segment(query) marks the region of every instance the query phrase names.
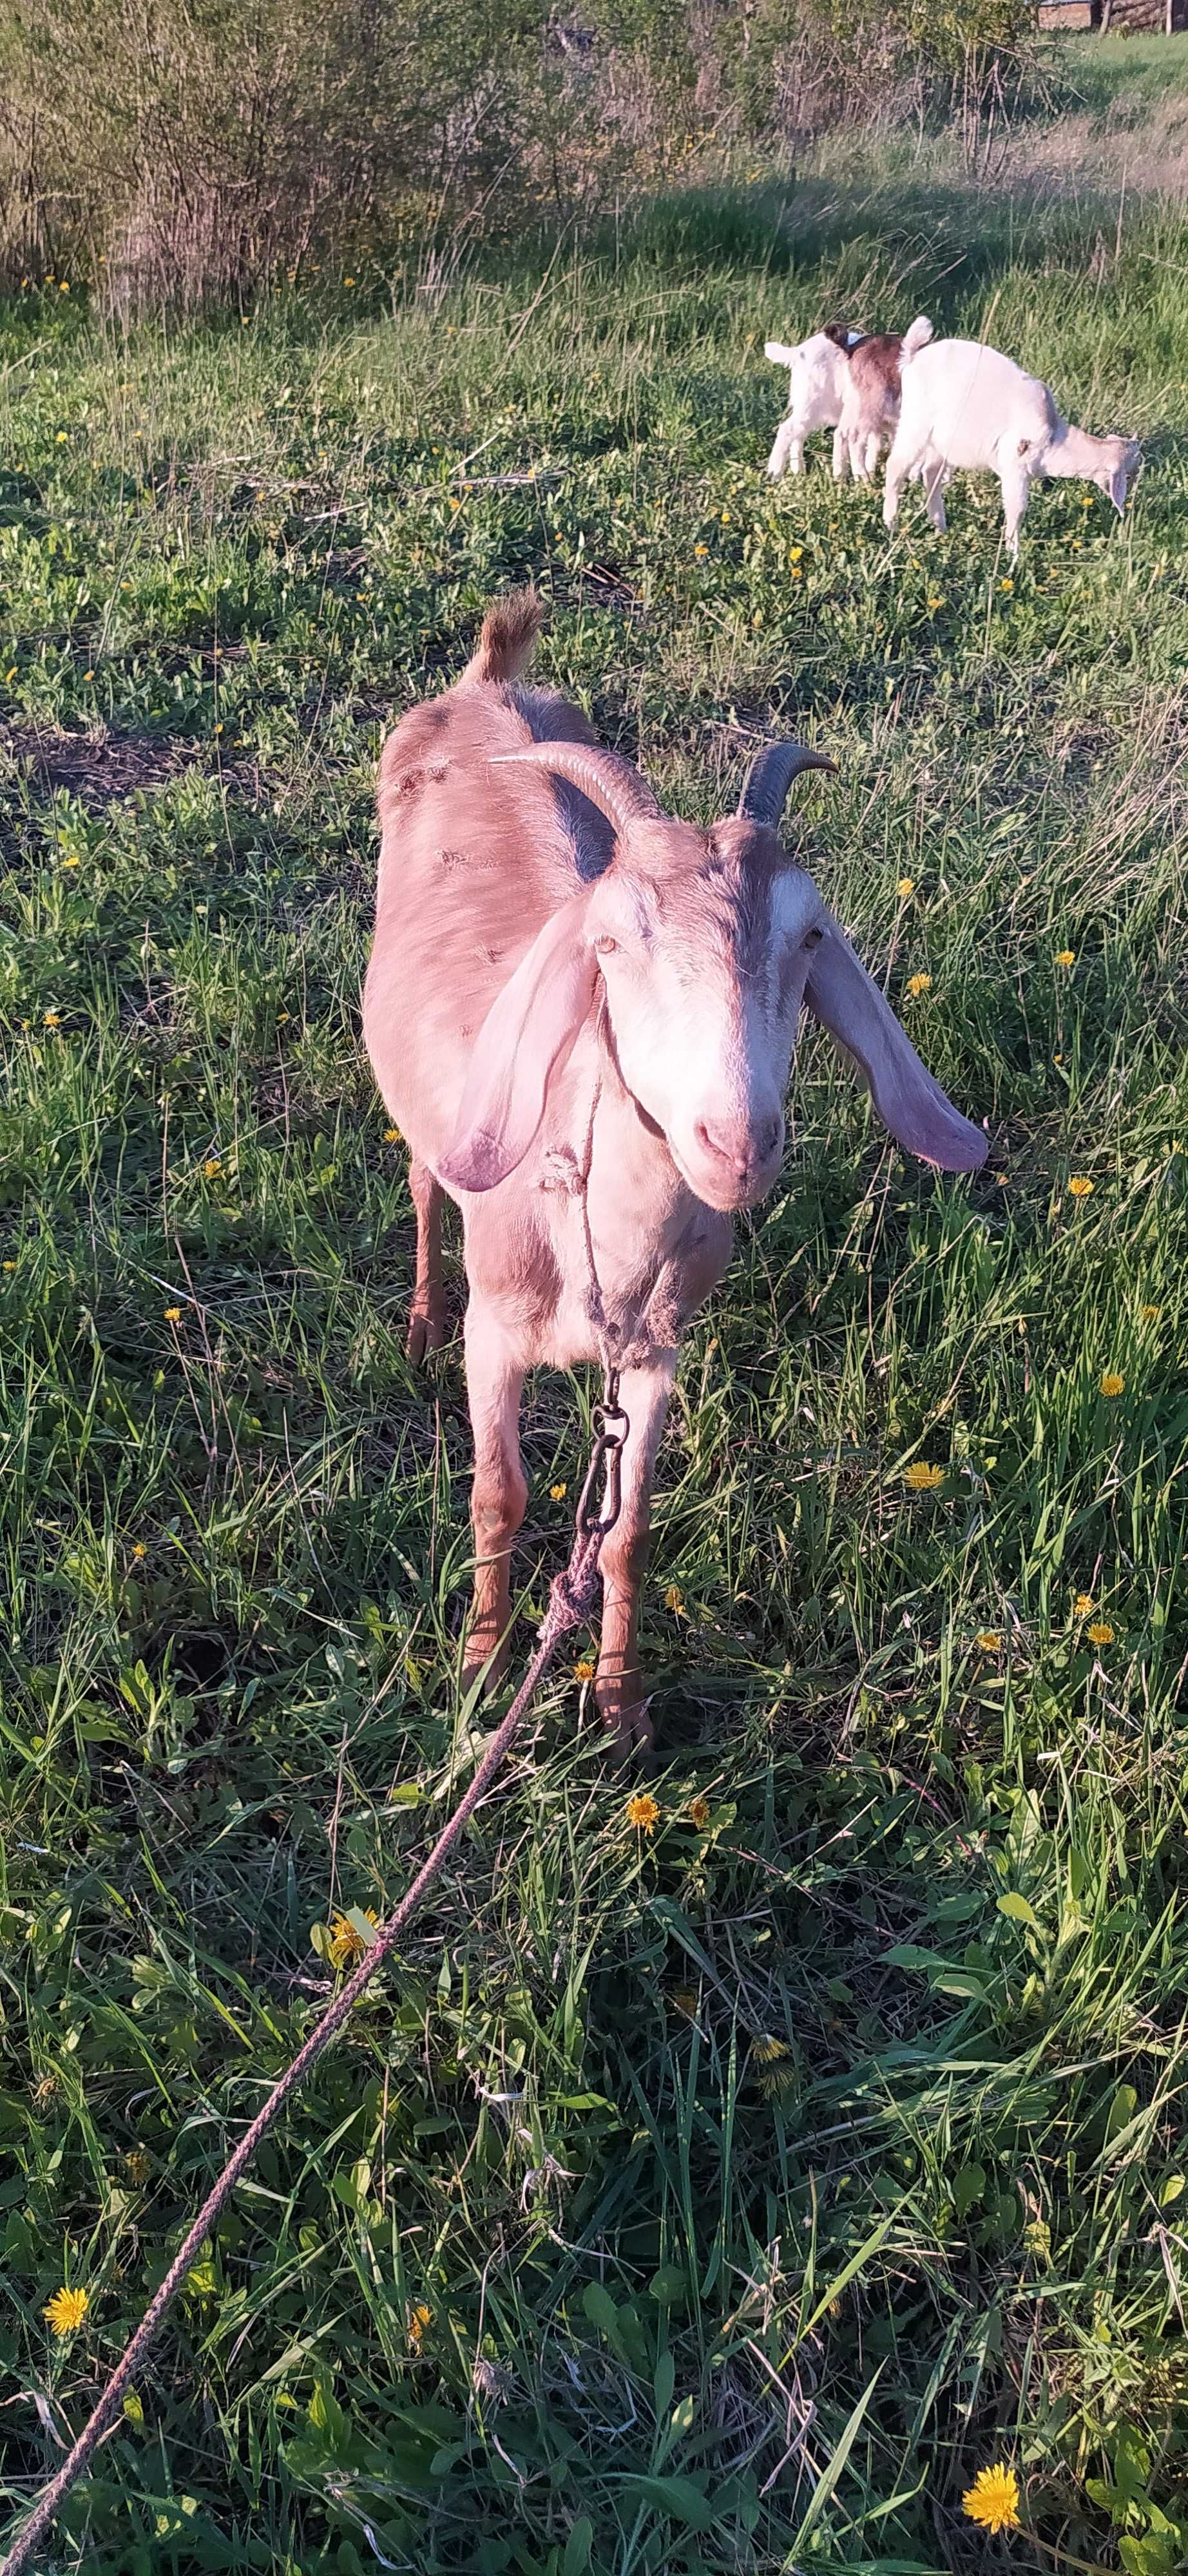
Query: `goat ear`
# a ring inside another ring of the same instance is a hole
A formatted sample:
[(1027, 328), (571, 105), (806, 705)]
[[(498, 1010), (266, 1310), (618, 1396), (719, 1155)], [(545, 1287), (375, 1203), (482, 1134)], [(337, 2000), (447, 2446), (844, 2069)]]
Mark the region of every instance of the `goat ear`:
[(447, 1186), (480, 1193), (501, 1183), (520, 1164), (541, 1124), (550, 1072), (571, 1046), (591, 1005), (596, 973), (594, 955), (583, 934), (588, 895), (584, 891), (563, 905), (544, 927), (488, 1011), (471, 1055), (453, 1140), (437, 1168)]
[(922, 1159), (944, 1169), (964, 1172), (978, 1168), (986, 1158), (988, 1143), (982, 1133), (959, 1114), (922, 1063), (879, 988), (866, 971), (836, 922), (831, 920), (814, 954), (805, 995), (810, 1009), (852, 1055), (864, 1073), (875, 1106), (885, 1125), (900, 1143)]
[(1123, 461), (1103, 478), (1102, 488), (1106, 491), (1113, 504), (1120, 515), (1124, 512), (1131, 470), (1128, 459)]

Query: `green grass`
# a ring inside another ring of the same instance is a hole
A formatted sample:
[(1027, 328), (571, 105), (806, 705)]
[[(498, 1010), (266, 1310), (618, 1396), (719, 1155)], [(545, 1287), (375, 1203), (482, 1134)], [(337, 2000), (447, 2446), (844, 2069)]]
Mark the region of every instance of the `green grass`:
[[(803, 726), (841, 766), (803, 805), (809, 859), (958, 1104), (991, 1123), (992, 1160), (968, 1186), (903, 1163), (825, 1041), (805, 1037), (786, 1174), (689, 1341), (662, 1470), (646, 1636), (657, 1683), (659, 1830), (640, 1845), (576, 1682), (564, 1673), (400, 1961), (264, 2151), (62, 2532), (55, 2565), (96, 2576), (379, 2569), (642, 2576), (1089, 2566), (1167, 2576), (1184, 2563), (1186, 1824), (1185, 842), (1188, 222), (1137, 201), (1092, 266), (1096, 221), (905, 187), (864, 202), (819, 182), (784, 235), (774, 195), (693, 200), (599, 250), (472, 275), (439, 301), (327, 286), (320, 309), (271, 295), (243, 326), (116, 337), (54, 285), (13, 300), (0, 318), (3, 1158), (0, 2060), (3, 2497), (14, 2515), (78, 2426), (212, 2176), (333, 1987), (319, 1924), (396, 1899), (472, 1758), (456, 1684), (467, 1581), (468, 1444), (458, 1346), (418, 1378), (401, 1353), (413, 1247), (409, 1193), (359, 1046), (377, 746), (391, 716), (458, 669), (486, 598), (532, 571), (551, 603), (543, 663), (684, 815), (732, 806), (753, 728)], [(981, 328), (1052, 378), (1076, 417), (1141, 434), (1149, 460), (1124, 526), (1071, 485), (1035, 497), (1011, 588), (994, 491), (954, 485), (949, 535), (932, 541), (913, 497), (889, 546), (872, 493), (762, 478), (784, 384), (760, 350), (838, 308)], [(589, 1390), (553, 1377), (531, 1391), (524, 1607), (561, 1560)], [(960, 2513), (962, 2489), (993, 2458), (1017, 2464), (1037, 2540), (986, 2541)], [(85, 2327), (55, 2343), (41, 2310), (63, 2281), (89, 2290)]]
[(1067, 36), (1058, 42), (1055, 60), (1070, 92), (1094, 114), (1099, 126), (1109, 119), (1123, 124), (1138, 123), (1171, 98), (1182, 97), (1188, 88), (1188, 46), (1160, 35), (1130, 37), (1093, 35), (1084, 44)]

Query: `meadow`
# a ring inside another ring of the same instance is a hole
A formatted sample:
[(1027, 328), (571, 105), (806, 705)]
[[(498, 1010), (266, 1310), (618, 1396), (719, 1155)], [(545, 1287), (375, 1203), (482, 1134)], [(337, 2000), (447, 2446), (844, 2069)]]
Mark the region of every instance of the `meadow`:
[[(0, 1656), (0, 2497), (9, 2534), (117, 2357), (207, 2184), (440, 1823), (490, 1720), (459, 1696), (469, 1453), (458, 1340), (419, 1373), (402, 1350), (414, 1237), (406, 1175), (359, 1044), (378, 744), (396, 712), (458, 671), (490, 595), (532, 574), (549, 603), (541, 665), (689, 818), (732, 809), (755, 738), (796, 729), (839, 762), (796, 811), (799, 846), (951, 1096), (993, 1136), (985, 1171), (953, 1183), (899, 1157), (827, 1040), (804, 1034), (786, 1171), (688, 1342), (662, 1466), (645, 1640), (656, 1682), (655, 1833), (634, 1830), (574, 1652), (406, 1950), (260, 2157), (60, 2533), (54, 2569), (633, 2576), (1079, 2568), (1171, 2576), (1188, 2561), (1188, 2163), (1182, 2128), (1188, 1994), (1185, 1199), (1188, 217), (1166, 199), (967, 188), (953, 170), (851, 164), (838, 152), (788, 194), (773, 177), (673, 198), (598, 238), (432, 275), (321, 277), (212, 324), (117, 331), (83, 278), (39, 278), (0, 306), (0, 1339), (4, 1633)], [(762, 474), (787, 382), (761, 356), (835, 312), (897, 328), (922, 309), (1035, 365), (1088, 427), (1137, 432), (1147, 463), (1124, 523), (1071, 483), (1035, 496), (1015, 569), (1002, 558), (998, 491), (957, 482), (939, 541), (913, 497), (888, 543), (874, 491)], [(520, 1646), (564, 1550), (592, 1388), (546, 1377), (529, 1392)], [(1021, 2528), (993, 2538), (961, 2511), (974, 2477), (999, 2461), (1018, 2472)], [(65, 2333), (42, 2313), (63, 2286), (86, 2294)]]

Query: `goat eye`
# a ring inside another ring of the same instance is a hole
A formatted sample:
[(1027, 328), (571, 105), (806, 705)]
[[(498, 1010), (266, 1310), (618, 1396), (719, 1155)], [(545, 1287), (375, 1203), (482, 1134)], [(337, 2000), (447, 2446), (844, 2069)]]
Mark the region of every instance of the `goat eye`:
[(824, 935), (820, 928), (814, 928), (808, 932), (803, 943), (804, 949), (813, 950), (819, 946)]
[(617, 952), (619, 943), (611, 935), (599, 935), (594, 942), (597, 955), (604, 956)]

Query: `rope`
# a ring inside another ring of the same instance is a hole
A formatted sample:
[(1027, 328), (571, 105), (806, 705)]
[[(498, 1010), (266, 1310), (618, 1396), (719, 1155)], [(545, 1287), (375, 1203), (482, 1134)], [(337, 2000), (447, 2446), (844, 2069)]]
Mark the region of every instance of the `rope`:
[[(601, 1542), (617, 1514), (617, 1461), (626, 1427), (622, 1416), (624, 1434), (600, 1423), (568, 1566), (553, 1581), (537, 1647), (520, 1688), (489, 1745), (471, 1783), (400, 1903), (382, 1926), (358, 1966), (267, 2097), (193, 2221), (167, 2273), (76, 2442), (43, 2493), (0, 2569), (0, 2576), (22, 2576), (64, 2500), (95, 2454), (203, 2243), (276, 2116), (340, 2031), (374, 1975), (390, 1956), (507, 1755), (525, 1713), (563, 1637), (587, 1617), (594, 1598)], [(596, 1468), (604, 1462), (608, 1471), (607, 1500), (600, 1517), (586, 1506)]]

